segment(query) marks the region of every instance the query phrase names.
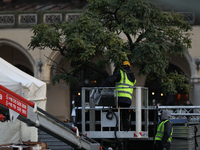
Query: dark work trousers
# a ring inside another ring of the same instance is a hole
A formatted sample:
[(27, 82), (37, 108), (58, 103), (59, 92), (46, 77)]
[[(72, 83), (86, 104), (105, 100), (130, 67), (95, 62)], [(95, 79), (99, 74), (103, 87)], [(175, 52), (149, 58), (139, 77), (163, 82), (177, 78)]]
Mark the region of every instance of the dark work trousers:
[[(129, 118), (130, 112), (129, 114), (129, 109), (120, 109), (120, 116), (122, 117), (119, 117), (123, 119), (121, 120), (123, 125), (123, 129), (122, 127), (123, 131), (129, 131), (130, 127), (130, 122)], [(126, 107), (130, 108), (130, 104), (124, 103), (120, 103), (118, 104), (120, 108)]]
[(157, 141), (156, 139), (155, 150), (169, 150), (170, 148), (170, 143), (168, 141), (166, 144), (167, 149), (166, 147), (165, 149), (161, 141)]
[(165, 148), (164, 148), (156, 147), (156, 150), (170, 150)]

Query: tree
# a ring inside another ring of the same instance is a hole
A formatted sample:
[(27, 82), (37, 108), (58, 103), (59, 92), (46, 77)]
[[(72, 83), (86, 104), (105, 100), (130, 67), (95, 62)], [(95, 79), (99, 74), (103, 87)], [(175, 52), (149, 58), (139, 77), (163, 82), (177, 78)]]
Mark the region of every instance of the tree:
[[(50, 25), (44, 24), (35, 25), (32, 30), (34, 34), (29, 45), (31, 49), (39, 48), (43, 49), (47, 47), (55, 51), (59, 51), (66, 61), (72, 62), (70, 70), (63, 68), (61, 72), (56, 75), (53, 80), (53, 83), (63, 80), (68, 84), (72, 84), (78, 80), (76, 74), (82, 67), (86, 67), (99, 74), (104, 78), (108, 77), (108, 73), (104, 71), (105, 64), (114, 63), (115, 67), (120, 64), (125, 60), (128, 60), (132, 66), (136, 67), (139, 71), (138, 75), (148, 75), (148, 79), (152, 80), (156, 78), (159, 78), (165, 93), (175, 94), (179, 88), (186, 92), (190, 91), (190, 87), (187, 83), (187, 78), (182, 74), (175, 72), (167, 74), (165, 70), (169, 66), (170, 54), (179, 55), (177, 54), (183, 55), (191, 45), (190, 33), (187, 32), (193, 30), (189, 23), (185, 22), (180, 14), (174, 13), (173, 12), (169, 13), (165, 12), (155, 4), (149, 1), (137, 0), (88, 0), (88, 4), (83, 12), (78, 19), (72, 22), (63, 22), (59, 24)], [(95, 58), (95, 57), (105, 56), (105, 59), (100, 59), (95, 65), (90, 62)], [(122, 39), (122, 35), (125, 35), (126, 39)]]

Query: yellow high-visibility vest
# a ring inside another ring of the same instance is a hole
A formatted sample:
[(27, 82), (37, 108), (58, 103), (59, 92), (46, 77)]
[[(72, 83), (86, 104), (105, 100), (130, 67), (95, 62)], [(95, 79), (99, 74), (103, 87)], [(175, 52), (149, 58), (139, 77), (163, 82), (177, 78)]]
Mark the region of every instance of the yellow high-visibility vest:
[(136, 82), (136, 80), (133, 82), (131, 82), (128, 78), (126, 73), (121, 70), (120, 71), (121, 75), (121, 79), (120, 81), (116, 83), (116, 87), (119, 87), (117, 88), (118, 92), (118, 97), (127, 97), (131, 99), (132, 99), (133, 89), (134, 88), (123, 88), (126, 87), (134, 86)]
[[(162, 121), (159, 125), (157, 129), (157, 133), (155, 137), (155, 141), (158, 140), (162, 140), (162, 139), (164, 135), (164, 127), (166, 122), (168, 121), (172, 124), (170, 120), (164, 120), (166, 121)], [(167, 143), (168, 142), (170, 142), (171, 143), (173, 131), (173, 126), (171, 132), (169, 139), (168, 137)]]

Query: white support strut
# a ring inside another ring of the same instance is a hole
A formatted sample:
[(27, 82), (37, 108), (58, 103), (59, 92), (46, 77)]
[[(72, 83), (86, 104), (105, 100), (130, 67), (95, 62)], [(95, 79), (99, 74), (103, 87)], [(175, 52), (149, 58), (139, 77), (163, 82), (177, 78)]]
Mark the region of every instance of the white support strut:
[(139, 88), (136, 88), (136, 133), (139, 138), (141, 131), (141, 126), (142, 122), (141, 117), (141, 100), (142, 102), (141, 95), (141, 87), (137, 87)]

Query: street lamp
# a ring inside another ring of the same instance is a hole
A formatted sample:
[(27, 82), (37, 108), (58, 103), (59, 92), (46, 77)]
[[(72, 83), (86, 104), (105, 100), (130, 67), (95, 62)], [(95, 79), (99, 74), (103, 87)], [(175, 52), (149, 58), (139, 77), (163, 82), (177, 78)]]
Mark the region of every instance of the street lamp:
[(196, 58), (195, 61), (196, 66), (196, 70), (199, 71), (200, 67), (199, 68), (200, 60), (199, 58)]

